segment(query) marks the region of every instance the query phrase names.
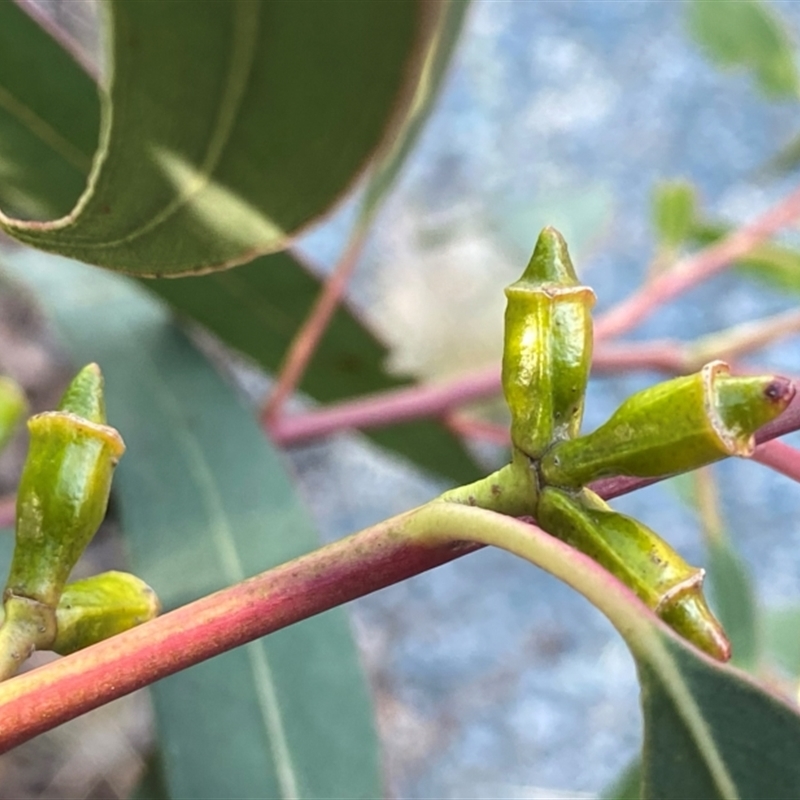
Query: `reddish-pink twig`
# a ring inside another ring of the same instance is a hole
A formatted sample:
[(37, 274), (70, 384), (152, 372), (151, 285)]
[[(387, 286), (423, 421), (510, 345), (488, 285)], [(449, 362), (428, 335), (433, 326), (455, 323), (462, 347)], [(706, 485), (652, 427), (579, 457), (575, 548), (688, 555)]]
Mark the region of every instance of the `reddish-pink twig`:
[(781, 441), (775, 440), (760, 444), (753, 456), (754, 460), (800, 483), (800, 451)]
[(16, 506), (16, 497), (12, 495), (0, 498), (0, 529), (11, 527), (15, 524)]
[(486, 442), (500, 446), (507, 446), (510, 442), (508, 425), (502, 425), (478, 419), (466, 414), (455, 412), (445, 416), (444, 420), (447, 427), (455, 433), (464, 437)]
[(347, 246), (334, 270), (326, 281), (311, 311), (292, 341), (276, 384), (261, 414), (262, 421), (267, 425), (272, 421), (280, 419), (280, 414), (283, 404), (299, 384), (311, 359), (341, 300), (348, 281), (357, 263), (364, 246), (368, 231), (364, 225), (355, 229)]
[(354, 400), (327, 406), (318, 410), (277, 419), (268, 425), (268, 431), (274, 442), (284, 446), (320, 437), (345, 429), (378, 427), (424, 417), (439, 416), (452, 408), (476, 400), (494, 396), (501, 392), (499, 367), (491, 367), (441, 384), (412, 386), (358, 398)]
[(655, 308), (722, 270), (751, 249), (800, 217), (800, 188), (773, 206), (751, 223), (736, 230), (720, 241), (680, 261), (671, 269), (656, 277), (598, 319), (595, 328), (596, 340), (614, 337), (632, 328), (643, 319)]
[[(468, 403), (501, 395), (502, 390), (499, 367), (494, 366), (476, 370), (453, 379), (434, 384), (410, 386), (369, 395), (306, 412), (280, 418), (267, 423), (267, 430), (275, 443), (286, 446), (325, 436), (346, 429), (368, 429), (420, 418), (440, 416)], [(669, 372), (682, 371), (685, 363), (680, 344), (668, 341), (648, 343), (608, 343), (597, 349), (593, 361), (593, 373), (613, 372), (625, 369), (654, 369)]]

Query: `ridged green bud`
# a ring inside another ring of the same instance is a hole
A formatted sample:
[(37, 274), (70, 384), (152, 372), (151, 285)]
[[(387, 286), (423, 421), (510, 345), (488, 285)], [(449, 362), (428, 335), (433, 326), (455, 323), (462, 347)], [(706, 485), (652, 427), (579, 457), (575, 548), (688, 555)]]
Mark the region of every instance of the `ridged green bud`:
[(756, 430), (783, 412), (796, 392), (791, 380), (777, 376), (732, 377), (725, 362), (716, 361), (708, 364), (698, 373), (664, 382), (629, 397), (603, 426), (588, 435), (555, 444), (541, 460), (541, 472), (546, 484), (576, 488), (602, 477), (619, 475), (653, 477), (694, 469), (728, 456), (750, 456), (755, 448), (754, 435)]
[(591, 364), (592, 338), (591, 310), (596, 297), (590, 288), (579, 284), (563, 237), (555, 229), (547, 227), (540, 235), (528, 266), (520, 279), (505, 290), (508, 300), (505, 318), (505, 340), (502, 374), (504, 394), (512, 416), (511, 439), (517, 448), (532, 458), (538, 458), (553, 441), (576, 436), (581, 426), (585, 389)]
[(702, 590), (704, 571), (689, 565), (651, 529), (634, 519), (615, 512), (593, 492), (586, 490), (574, 495), (556, 488), (546, 487), (541, 494), (537, 511), (537, 523), (553, 535), (592, 558), (627, 586), (666, 623), (682, 636), (717, 660), (726, 661), (730, 658), (730, 645), (720, 624), (708, 608)]
[(29, 419), (30, 444), (17, 495), (16, 543), (5, 596), (23, 596), (54, 608), (73, 567), (105, 516), (113, 471), (125, 448), (119, 432), (105, 424), (101, 374), (97, 365), (91, 364), (82, 370), (68, 389), (58, 411), (41, 413)]
[(57, 636), (51, 650), (65, 656), (155, 618), (160, 610), (160, 604), (154, 591), (140, 579), (127, 573), (112, 571), (67, 584), (61, 596), (56, 611)]
[(17, 426), (27, 411), (27, 402), (24, 394), (16, 382), (6, 377), (0, 377), (0, 451), (4, 448), (14, 433)]

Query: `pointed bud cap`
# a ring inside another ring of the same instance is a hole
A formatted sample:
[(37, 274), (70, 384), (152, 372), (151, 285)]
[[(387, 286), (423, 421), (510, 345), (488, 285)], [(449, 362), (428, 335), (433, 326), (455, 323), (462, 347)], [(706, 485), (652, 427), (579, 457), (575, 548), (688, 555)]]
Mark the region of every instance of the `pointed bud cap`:
[(553, 227), (545, 227), (540, 234), (530, 260), (523, 274), (517, 282), (511, 285), (509, 289), (537, 288), (551, 284), (556, 285), (561, 288), (572, 287), (579, 284), (569, 253), (566, 241), (560, 233)]
[(102, 373), (99, 366), (95, 363), (90, 363), (81, 370), (72, 381), (67, 388), (58, 407), (58, 411), (66, 411), (98, 424), (106, 424), (106, 415), (104, 393), (103, 389), (104, 383)]

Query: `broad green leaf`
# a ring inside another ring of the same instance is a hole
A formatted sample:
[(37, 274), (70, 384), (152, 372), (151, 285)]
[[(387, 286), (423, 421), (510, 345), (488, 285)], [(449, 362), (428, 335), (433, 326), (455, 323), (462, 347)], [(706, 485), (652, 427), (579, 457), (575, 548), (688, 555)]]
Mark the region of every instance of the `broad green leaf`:
[[(16, 255), (8, 269), (35, 290), (53, 316), (77, 363), (97, 360), (105, 370), (109, 421), (121, 430), (128, 448), (115, 477), (116, 497), (134, 572), (151, 584), (168, 610), (314, 548), (318, 543), (279, 456), (262, 437), (252, 414), (171, 322), (168, 311), (125, 278), (27, 251)], [(232, 651), (158, 683), (153, 691), (167, 781), (172, 796), (181, 798), (378, 797), (382, 788), (368, 696), (344, 612), (337, 609)]]
[(732, 646), (733, 653), (732, 662), (748, 671), (756, 666), (759, 654), (757, 598), (746, 565), (733, 548), (728, 538), (709, 542), (707, 549), (708, 559), (706, 566), (709, 580), (709, 595), (713, 608), (724, 628)]
[(800, 676), (800, 607), (787, 607), (767, 612), (764, 616), (764, 633), (766, 653), (780, 666), (793, 676)]
[(689, 235), (696, 213), (696, 193), (694, 187), (690, 182), (681, 180), (659, 182), (655, 187), (653, 193), (652, 208), (653, 224), (658, 240), (663, 247), (673, 250), (681, 246)]
[[(742, 272), (776, 287), (796, 292), (800, 291), (800, 252), (789, 247), (768, 242), (758, 245), (736, 260), (736, 268)], [(729, 226), (698, 222), (692, 228), (692, 239), (699, 244), (704, 245), (717, 241), (729, 232)]]
[(362, 220), (368, 220), (375, 212), (394, 182), (407, 156), (415, 144), (436, 100), (464, 23), (470, 0), (446, 0), (440, 3), (440, 18), (426, 54), (423, 68), (410, 109), (403, 126), (388, 152), (375, 163), (367, 185), (361, 211)]
[[(297, 230), (330, 208), (399, 125), (421, 75), (426, 45), (434, 31), (439, 9), (431, 0), (391, 3), (376, 0), (294, 3), (275, 0), (207, 0), (203, 3), (110, 1), (105, 7), (111, 65), (107, 104), (101, 127), (100, 147), (86, 193), (69, 216), (36, 226), (0, 216), (4, 230), (26, 243), (88, 262), (143, 275), (187, 273), (249, 261), (255, 254), (282, 249)], [(23, 150), (7, 154), (22, 171), (27, 169)], [(36, 58), (35, 48), (18, 68), (24, 68)]]
[(643, 753), (643, 796), (651, 800), (682, 800), (686, 798), (760, 800), (795, 800), (800, 784), (800, 763), (797, 758), (800, 745), (800, 717), (795, 709), (732, 668), (717, 665), (670, 636), (660, 634), (661, 653), (651, 658), (637, 657), (645, 722), (645, 743)]
[(641, 772), (641, 761), (637, 758), (621, 773), (611, 786), (604, 790), (601, 796), (602, 800), (640, 800), (641, 796), (642, 775)]
[(65, 215), (72, 209), (85, 187), (97, 144), (100, 122), (99, 96), (93, 78), (13, 0), (0, 0), (0, 208), (23, 218), (44, 220)]
[[(146, 280), (142, 285), (165, 299), (177, 310), (201, 322), (229, 345), (252, 358), (267, 371), (277, 371), (295, 334), (306, 317), (321, 287), (321, 282), (289, 253), (279, 253), (260, 258), (236, 269), (177, 280)], [(408, 384), (386, 374), (382, 367), (388, 350), (347, 306), (343, 304), (336, 312), (299, 387), (320, 402), (333, 402)], [(446, 476), (460, 484), (479, 478), (478, 469), (458, 438), (436, 420), (420, 420), (366, 431), (374, 441), (406, 457), (427, 470)]]
[(752, 71), (759, 87), (766, 95), (778, 98), (797, 98), (800, 81), (795, 60), (794, 46), (785, 21), (778, 16), (773, 5), (757, 0), (694, 0), (689, 7), (688, 25), (693, 37), (710, 58), (722, 67), (742, 67)]

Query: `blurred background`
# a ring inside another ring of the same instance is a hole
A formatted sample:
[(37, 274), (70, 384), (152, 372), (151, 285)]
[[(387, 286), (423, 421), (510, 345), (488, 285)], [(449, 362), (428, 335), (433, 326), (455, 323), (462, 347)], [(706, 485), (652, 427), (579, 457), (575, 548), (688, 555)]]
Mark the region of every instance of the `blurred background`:
[[(797, 173), (769, 166), (800, 131), (798, 92), (777, 92), (756, 68), (722, 69), (712, 44), (699, 36), (692, 3), (474, 0), (443, 94), (390, 199), (379, 216), (352, 284), (350, 299), (392, 347), (389, 370), (432, 381), (500, 361), (505, 286), (521, 273), (542, 225), (553, 224), (567, 236), (580, 278), (595, 289), (601, 313), (645, 279), (659, 251), (651, 201), (658, 182), (679, 178), (694, 185), (703, 218), (735, 224), (752, 218), (794, 188)], [(599, 612), (568, 588), (519, 559), (487, 549), (350, 605), (351, 619), (371, 683), (382, 742), (388, 796), (407, 798), (594, 798), (632, 759), (641, 743), (638, 687), (628, 650)], [(150, 745), (150, 715), (146, 692), (113, 704), (0, 757), (0, 798), (126, 797), (136, 784)], [(324, 540), (333, 540), (428, 500), (447, 487), (350, 433), (287, 453)], [(714, 467), (723, 525), (751, 573), (760, 603), (767, 609), (800, 609), (800, 493), (792, 482), (756, 464), (735, 461)], [(728, 271), (660, 309), (629, 337), (690, 339), (797, 306), (797, 294), (750, 275)], [(21, 298), (0, 295), (0, 368), (21, 380), (37, 408), (52, 405), (70, 368), (56, 340)], [(615, 501), (615, 507), (652, 525), (693, 564), (703, 565), (705, 547), (690, 480), (669, 481)], [(593, 379), (587, 399), (585, 430), (602, 423), (625, 396), (661, 378), (653, 372)], [(346, 240), (356, 205), (352, 201), (301, 240), (300, 247), (323, 273), (333, 266)], [(98, 59), (97, 9), (90, 0), (41, 0), (37, 3)], [(800, 375), (800, 338), (793, 334), (743, 361), (790, 375)], [(124, 557), (111, 524), (89, 552), (85, 572), (116, 565)], [(241, 386), (258, 403), (269, 391), (270, 379), (231, 355), (222, 356)], [(769, 3), (790, 47), (800, 29), (800, 4)], [(19, 442), (0, 461), (3, 493), (11, 491), (25, 443)], [(503, 450), (482, 444), (475, 451), (490, 469), (503, 461)], [(504, 421), (500, 402), (478, 408), (487, 419)]]

